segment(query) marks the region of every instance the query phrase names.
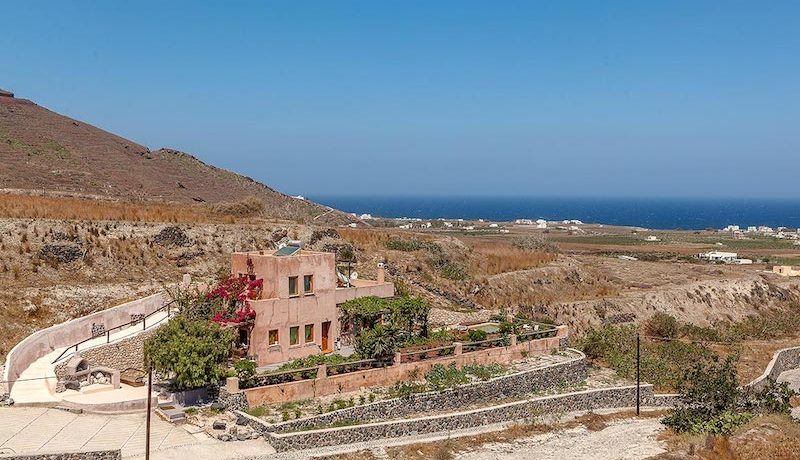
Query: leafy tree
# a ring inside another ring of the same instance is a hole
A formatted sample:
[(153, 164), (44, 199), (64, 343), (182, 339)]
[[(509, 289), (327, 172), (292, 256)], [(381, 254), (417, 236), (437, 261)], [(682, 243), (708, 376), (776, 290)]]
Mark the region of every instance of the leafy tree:
[(759, 388), (747, 387), (743, 389), (738, 386), (736, 367), (737, 356), (733, 355), (721, 362), (717, 360), (711, 364), (703, 365), (697, 364), (687, 371), (679, 390), (682, 395), (681, 404), (662, 422), (679, 432), (704, 433), (716, 435), (727, 435), (750, 420), (754, 414), (775, 413), (787, 414), (790, 410), (790, 400), (795, 394), (786, 383), (777, 383), (770, 378)]
[(193, 320), (180, 315), (158, 329), (155, 334), (145, 341), (144, 348), (146, 362), (157, 372), (166, 377), (171, 379), (176, 389), (185, 389), (196, 388), (217, 380), (226, 374), (222, 366), (229, 357), (234, 334), (233, 330), (223, 328), (216, 324), (203, 320)]

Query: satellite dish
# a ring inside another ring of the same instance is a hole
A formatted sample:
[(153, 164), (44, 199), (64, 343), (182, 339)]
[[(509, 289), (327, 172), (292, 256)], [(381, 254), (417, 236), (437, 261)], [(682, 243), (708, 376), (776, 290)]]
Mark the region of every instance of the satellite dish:
[(359, 279), (358, 278), (358, 273), (355, 271), (353, 271), (350, 276), (350, 279), (353, 280)]

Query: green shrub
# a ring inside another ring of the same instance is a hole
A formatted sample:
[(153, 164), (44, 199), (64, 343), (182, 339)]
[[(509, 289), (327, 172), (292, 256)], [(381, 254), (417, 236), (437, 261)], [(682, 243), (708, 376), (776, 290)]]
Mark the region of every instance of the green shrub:
[(680, 328), (679, 324), (676, 318), (666, 313), (661, 312), (657, 312), (646, 321), (645, 326), (645, 331), (647, 335), (662, 338), (677, 338), (679, 334)]
[(257, 407), (252, 407), (246, 410), (245, 412), (250, 415), (259, 418), (269, 414), (270, 413), (269, 409), (263, 406), (255, 406)]
[(503, 365), (496, 363), (485, 365), (471, 365), (463, 367), (463, 371), (468, 375), (472, 375), (481, 380), (485, 381), (497, 376), (499, 376), (505, 373), (506, 369)]
[(145, 361), (158, 373), (172, 380), (174, 388), (179, 390), (197, 388), (218, 380), (227, 373), (222, 366), (229, 357), (234, 335), (233, 330), (220, 328), (217, 324), (202, 320), (193, 322), (180, 315), (156, 330), (155, 334), (147, 339), (144, 344)]
[(727, 435), (746, 423), (756, 414), (776, 413), (788, 414), (790, 410), (790, 400), (795, 394), (786, 383), (777, 383), (769, 378), (759, 390), (748, 387), (743, 389), (738, 386), (736, 366), (737, 357), (733, 355), (722, 361), (716, 360), (712, 363), (696, 364), (686, 372), (678, 388), (681, 395), (681, 403), (661, 422), (679, 432), (686, 432), (698, 434)]
[(466, 371), (458, 369), (455, 363), (452, 363), (446, 367), (440, 364), (434, 365), (429, 372), (425, 375), (425, 379), (430, 389), (436, 391), (441, 391), (448, 388), (455, 388), (464, 384), (469, 383), (470, 379), (467, 375)]
[(407, 239), (394, 237), (389, 239), (385, 243), (385, 247), (388, 249), (408, 252), (415, 251), (419, 250), (423, 248), (423, 243), (415, 238)]
[(254, 378), (256, 374), (256, 362), (249, 360), (243, 359), (234, 363), (234, 370), (236, 375), (239, 379), (240, 388), (248, 388), (254, 385)]
[[(390, 397), (395, 398), (407, 398), (414, 394), (426, 392), (428, 387), (425, 384), (412, 382), (399, 382), (389, 388), (388, 392)], [(374, 394), (370, 394), (370, 402), (373, 402), (375, 398)]]
[(470, 342), (479, 342), (487, 339), (488, 335), (486, 331), (479, 329), (471, 329), (468, 333), (468, 338)]

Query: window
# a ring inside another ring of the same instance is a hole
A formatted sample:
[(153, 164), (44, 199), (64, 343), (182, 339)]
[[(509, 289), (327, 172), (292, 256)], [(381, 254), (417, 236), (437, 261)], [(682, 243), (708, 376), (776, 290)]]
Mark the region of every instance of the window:
[(289, 277), (289, 296), (297, 296), (298, 294), (298, 278), (299, 277), (295, 276), (293, 277)]
[(308, 324), (310, 325), (305, 325), (305, 343), (309, 343), (314, 341), (314, 325), (312, 324)]
[(294, 327), (290, 327), (290, 345), (298, 345), (299, 343), (299, 326), (292, 326)]
[(273, 330), (269, 330), (268, 337), (268, 343), (270, 346), (274, 345), (278, 345), (279, 341), (279, 337), (277, 328)]
[(307, 294), (312, 294), (313, 292), (313, 275), (305, 275), (304, 278), (304, 293)]

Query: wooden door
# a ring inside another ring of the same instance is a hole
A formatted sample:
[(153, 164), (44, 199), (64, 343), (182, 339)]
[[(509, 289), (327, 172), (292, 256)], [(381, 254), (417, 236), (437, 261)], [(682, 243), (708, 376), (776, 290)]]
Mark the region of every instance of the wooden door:
[(331, 351), (330, 346), (330, 341), (329, 337), (331, 322), (322, 322), (322, 351), (327, 352)]

